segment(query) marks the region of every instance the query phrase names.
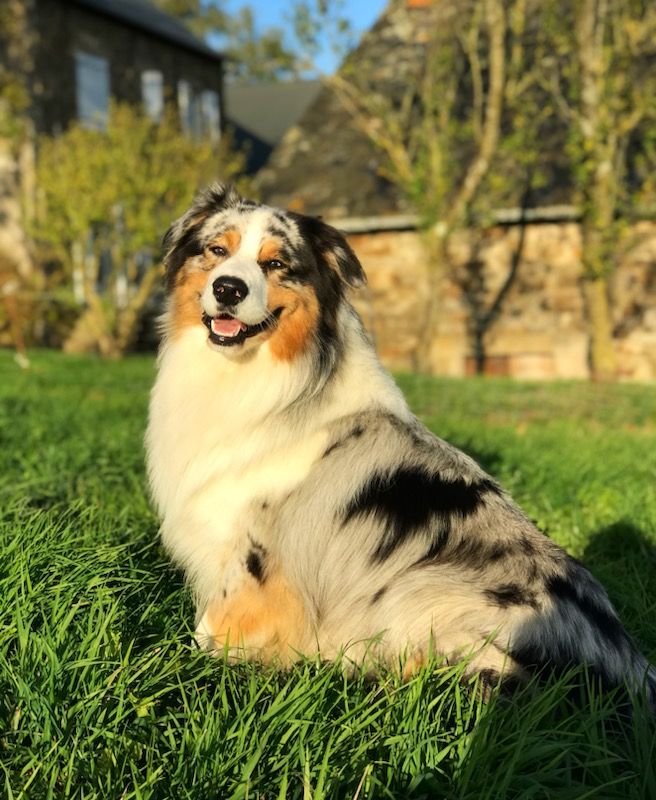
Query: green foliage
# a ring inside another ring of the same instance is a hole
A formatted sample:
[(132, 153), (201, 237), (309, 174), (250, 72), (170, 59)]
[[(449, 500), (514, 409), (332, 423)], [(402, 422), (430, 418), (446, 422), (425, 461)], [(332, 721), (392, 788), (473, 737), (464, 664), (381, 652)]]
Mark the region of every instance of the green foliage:
[(233, 77), (258, 81), (273, 80), (284, 78), (297, 77), (308, 65), (301, 57), (288, 46), (284, 32), (281, 28), (271, 27), (261, 32), (257, 29), (255, 17), (250, 6), (242, 6), (239, 11), (231, 15), (226, 32), (227, 40), (226, 54), (232, 59), (227, 62), (227, 73)]
[[(305, 661), (286, 673), (250, 665), (228, 666), (191, 646), (193, 603), (158, 542), (157, 521), (147, 502), (141, 442), (154, 364), (151, 358), (132, 357), (116, 364), (35, 351), (31, 373), (17, 371), (9, 353), (0, 353), (0, 782), (7, 798), (129, 800), (221, 798), (449, 798), (465, 800), (533, 798), (639, 800), (656, 796), (655, 726), (639, 714), (629, 725), (616, 719), (612, 698), (589, 697), (581, 710), (568, 704), (566, 680), (485, 705), (459, 680), (460, 668), (431, 665), (404, 685), (393, 675), (347, 681), (334, 666)], [(511, 489), (531, 514), (603, 580), (628, 627), (652, 659), (656, 658), (655, 610), (656, 426), (652, 391), (649, 387), (523, 384), (499, 380), (454, 381), (404, 376), (402, 383), (414, 406), (435, 432), (466, 448)]]
[(354, 32), (346, 16), (345, 0), (302, 0), (293, 4), (290, 15), (295, 39), (303, 53), (307, 66), (316, 71), (315, 61), (322, 50), (328, 49), (340, 59), (355, 47)]
[(229, 13), (225, 9), (225, 2), (202, 2), (198, 0), (154, 0), (162, 9), (179, 18), (197, 35), (220, 43), (222, 52), (230, 57), (225, 64), (226, 73), (235, 77), (257, 80), (271, 80), (297, 75), (304, 67), (297, 53), (288, 46), (284, 32), (281, 28), (271, 27), (262, 32), (257, 29), (252, 8), (247, 5)]
[(256, 8), (251, 4), (242, 5), (237, 9), (228, 11), (226, 0), (211, 0), (205, 3), (198, 0), (154, 0), (162, 9), (179, 18), (197, 35), (218, 44), (220, 48), (229, 58), (224, 65), (227, 75), (241, 80), (268, 81), (297, 78), (307, 73), (317, 74), (316, 57), (327, 46), (340, 57), (353, 46), (352, 30), (345, 16), (344, 0), (289, 0), (288, 11), (280, 15), (285, 27), (272, 26), (263, 30), (258, 28)]
[(43, 137), (39, 142), (37, 166), (38, 208), (32, 232), (51, 268), (53, 260), (60, 267), (62, 284), (82, 297), (94, 317), (97, 341), (83, 339), (74, 349), (98, 348), (107, 355), (119, 354), (128, 346), (140, 314), (154, 283), (161, 239), (173, 219), (184, 211), (198, 187), (216, 178), (235, 181), (243, 164), (242, 157), (230, 150), (230, 143), (223, 138), (217, 148), (208, 141), (196, 142), (181, 133), (175, 114), (170, 108), (160, 123), (154, 123), (129, 105), (113, 105), (106, 131), (91, 130), (76, 123), (61, 136)]
[[(545, 156), (545, 133), (550, 112), (545, 107), (545, 92), (537, 84), (533, 28), (528, 24), (532, 11), (523, 0), (498, 4), (501, 22), (492, 23), (492, 6), (484, 0), (467, 0), (456, 7), (436, 3), (421, 35), (422, 52), (412, 48), (399, 59), (398, 74), (381, 77), (377, 64), (348, 59), (335, 85), (357, 125), (385, 155), (384, 175), (399, 187), (419, 214), (427, 231), (440, 222), (448, 235), (453, 228), (480, 224), (494, 208), (520, 204), (528, 186), (538, 187), (544, 180)], [(490, 66), (494, 58), (502, 62), (499, 96), (492, 96)], [(495, 55), (495, 29), (503, 28), (502, 52)], [(489, 113), (491, 104), (497, 107), (497, 122)]]
[(656, 110), (653, 99), (656, 89), (656, 77), (651, 67), (656, 56), (656, 10), (651, 0), (615, 0), (607, 4), (595, 0), (543, 3), (540, 19), (540, 45), (545, 55), (542, 67), (544, 84), (550, 87), (554, 113), (559, 114), (567, 132), (567, 149), (579, 191), (574, 198), (583, 208), (584, 214), (599, 215), (594, 189), (602, 172), (610, 172), (611, 179), (605, 178), (604, 192), (616, 211), (624, 211), (637, 199), (642, 203), (646, 200), (647, 180), (638, 168), (629, 173), (630, 161), (644, 153), (640, 145), (643, 139), (651, 139), (656, 125)]
[(617, 361), (612, 340), (613, 323), (609, 306), (608, 280), (617, 263), (623, 220), (629, 207), (637, 200), (653, 205), (653, 183), (644, 177), (644, 161), (649, 155), (656, 119), (656, 108), (653, 101), (656, 85), (653, 64), (656, 53), (656, 8), (651, 0), (569, 0), (563, 3), (544, 4), (540, 29), (545, 51), (554, 54), (543, 61), (543, 80), (549, 87), (554, 104), (566, 126), (566, 149), (575, 178), (575, 199), (581, 210), (583, 286), (590, 333), (590, 358), (593, 375), (598, 379), (612, 379), (617, 375)]
[(229, 143), (223, 142), (216, 151), (209, 141), (197, 142), (182, 134), (173, 111), (169, 109), (161, 123), (154, 123), (142, 113), (127, 105), (113, 105), (106, 131), (92, 130), (76, 122), (61, 136), (42, 137), (39, 143), (37, 178), (40, 194), (39, 218), (34, 232), (37, 238), (51, 246), (71, 270), (74, 260), (73, 247), (94, 232), (107, 233), (109, 229), (119, 226), (121, 247), (125, 253), (135, 253), (144, 248), (157, 248), (163, 233), (173, 219), (185, 209), (197, 188), (218, 175), (229, 181), (236, 176), (241, 165), (240, 158), (229, 151)]

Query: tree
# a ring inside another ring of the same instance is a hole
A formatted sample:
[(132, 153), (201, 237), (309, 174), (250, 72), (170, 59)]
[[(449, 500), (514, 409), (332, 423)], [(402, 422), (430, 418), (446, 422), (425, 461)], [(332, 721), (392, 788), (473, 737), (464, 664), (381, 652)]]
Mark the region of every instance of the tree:
[[(424, 57), (414, 58), (406, 73), (400, 66), (395, 87), (375, 83), (376, 70), (347, 62), (342, 71), (330, 81), (355, 124), (385, 156), (385, 174), (409, 199), (418, 212), (429, 258), (428, 286), (417, 368), (431, 371), (431, 345), (438, 318), (442, 282), (450, 267), (449, 249), (454, 232), (465, 229), (484, 229), (490, 211), (499, 200), (525, 193), (526, 180), (539, 181), (539, 139), (541, 126), (546, 117), (537, 92), (534, 65), (528, 60), (526, 43), (529, 13), (527, 0), (467, 0), (459, 5), (435, 3)], [(507, 287), (486, 318), (486, 325), (491, 324), (507, 291)], [(511, 278), (516, 272), (516, 265), (511, 265)]]
[(221, 43), (228, 58), (226, 65), (227, 74), (235, 77), (259, 80), (272, 80), (284, 77), (296, 76), (308, 66), (286, 43), (284, 33), (280, 28), (271, 27), (261, 33), (257, 30), (252, 9), (245, 5), (236, 13), (225, 12), (223, 3), (218, 1), (206, 3), (201, 0), (154, 0), (164, 11), (179, 18), (198, 36)]
[(154, 0), (164, 11), (182, 20), (196, 35), (219, 44), (229, 58), (226, 63), (226, 72), (231, 77), (246, 80), (265, 81), (298, 78), (309, 73), (314, 75), (322, 73), (316, 64), (318, 54), (328, 46), (339, 57), (352, 47), (352, 31), (344, 11), (344, 0), (289, 0), (285, 29), (275, 26), (259, 31), (252, 6), (244, 5), (234, 12), (225, 11), (225, 0)]
[(242, 157), (232, 153), (224, 136), (217, 148), (209, 142), (194, 142), (180, 132), (176, 116), (170, 108), (158, 124), (128, 105), (112, 105), (106, 131), (89, 130), (76, 123), (60, 136), (44, 137), (39, 142), (37, 174), (40, 196), (32, 232), (45, 263), (58, 266), (65, 291), (82, 305), (82, 312), (64, 347), (70, 351), (96, 350), (104, 356), (119, 356), (132, 344), (142, 314), (160, 274), (159, 249), (161, 238), (171, 221), (184, 211), (197, 188), (219, 174), (226, 180), (236, 179), (242, 167)]
[(656, 121), (656, 74), (653, 67), (656, 54), (656, 8), (651, 0), (568, 0), (568, 2), (545, 4), (540, 25), (545, 39), (544, 51), (551, 54), (544, 64), (543, 80), (568, 131), (568, 149), (579, 190), (577, 199), (581, 207), (582, 257), (585, 296), (590, 332), (590, 358), (593, 377), (597, 379), (615, 378), (617, 366), (612, 337), (612, 319), (609, 301), (609, 278), (613, 270), (620, 225), (631, 202), (638, 199), (645, 203), (653, 185), (648, 175), (640, 175), (634, 160), (646, 157), (653, 142), (653, 126)]

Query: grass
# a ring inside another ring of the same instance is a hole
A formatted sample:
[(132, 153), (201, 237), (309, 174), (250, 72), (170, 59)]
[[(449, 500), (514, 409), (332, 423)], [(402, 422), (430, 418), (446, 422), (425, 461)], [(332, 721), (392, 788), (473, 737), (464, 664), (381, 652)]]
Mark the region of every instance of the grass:
[[(510, 701), (495, 697), (486, 705), (459, 681), (460, 669), (432, 665), (406, 684), (387, 674), (374, 684), (360, 678), (347, 682), (338, 667), (304, 662), (286, 674), (249, 665), (229, 667), (191, 647), (192, 608), (188, 594), (157, 541), (157, 523), (145, 494), (142, 441), (153, 360), (143, 356), (112, 364), (35, 352), (32, 371), (20, 373), (7, 352), (0, 354), (0, 788), (6, 798), (417, 798), (656, 798), (656, 724), (639, 713), (630, 724), (617, 719), (612, 699), (590, 695), (580, 709), (567, 700), (567, 680), (553, 682), (540, 692), (526, 690)], [(606, 586), (628, 627), (649, 657), (656, 659), (656, 404), (653, 387), (510, 383), (502, 380), (438, 380), (405, 376), (399, 379), (414, 408), (435, 432), (469, 451), (509, 488), (531, 516), (573, 554), (584, 559)]]

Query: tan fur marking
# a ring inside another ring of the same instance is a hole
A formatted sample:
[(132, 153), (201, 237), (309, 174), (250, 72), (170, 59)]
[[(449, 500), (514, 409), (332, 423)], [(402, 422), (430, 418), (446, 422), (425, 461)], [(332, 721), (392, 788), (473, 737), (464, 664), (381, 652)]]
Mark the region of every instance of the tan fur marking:
[(239, 649), (239, 657), (254, 657), (269, 662), (273, 660), (286, 665), (295, 659), (302, 645), (306, 624), (302, 600), (282, 575), (273, 573), (262, 585), (250, 580), (236, 596), (227, 601), (218, 601), (205, 612), (204, 621), (214, 649), (221, 650), (228, 646), (230, 650)]
[(279, 286), (270, 286), (269, 292), (268, 305), (272, 311), (281, 307), (285, 309), (282, 314), (278, 325), (270, 339), (270, 350), (273, 358), (282, 361), (292, 361), (302, 353), (307, 345), (310, 337), (317, 327), (319, 316), (319, 309), (317, 297), (313, 291), (307, 287), (291, 288)]
[(170, 333), (177, 338), (188, 328), (194, 326), (202, 326), (202, 312), (200, 304), (200, 297), (207, 281), (208, 273), (200, 270), (188, 270), (186, 265), (180, 272), (176, 285), (171, 294)]
[(209, 246), (220, 246), (225, 248), (229, 255), (233, 255), (239, 247), (241, 242), (241, 235), (239, 231), (235, 229), (231, 229), (223, 232), (212, 240)]
[(262, 262), (277, 259), (282, 260), (280, 251), (281, 243), (278, 239), (270, 239), (263, 242), (257, 255), (258, 262)]

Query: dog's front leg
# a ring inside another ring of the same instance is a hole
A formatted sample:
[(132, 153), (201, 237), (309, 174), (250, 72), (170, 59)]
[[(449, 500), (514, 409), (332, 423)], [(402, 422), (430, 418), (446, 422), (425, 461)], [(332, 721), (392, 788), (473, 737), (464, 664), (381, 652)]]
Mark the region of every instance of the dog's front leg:
[(200, 647), (233, 660), (253, 659), (283, 664), (289, 664), (300, 655), (307, 632), (307, 617), (301, 596), (291, 585), (279, 569), (262, 569), (255, 560), (251, 559), (231, 590), (226, 592), (226, 596), (213, 600), (205, 607), (196, 629), (195, 637)]

